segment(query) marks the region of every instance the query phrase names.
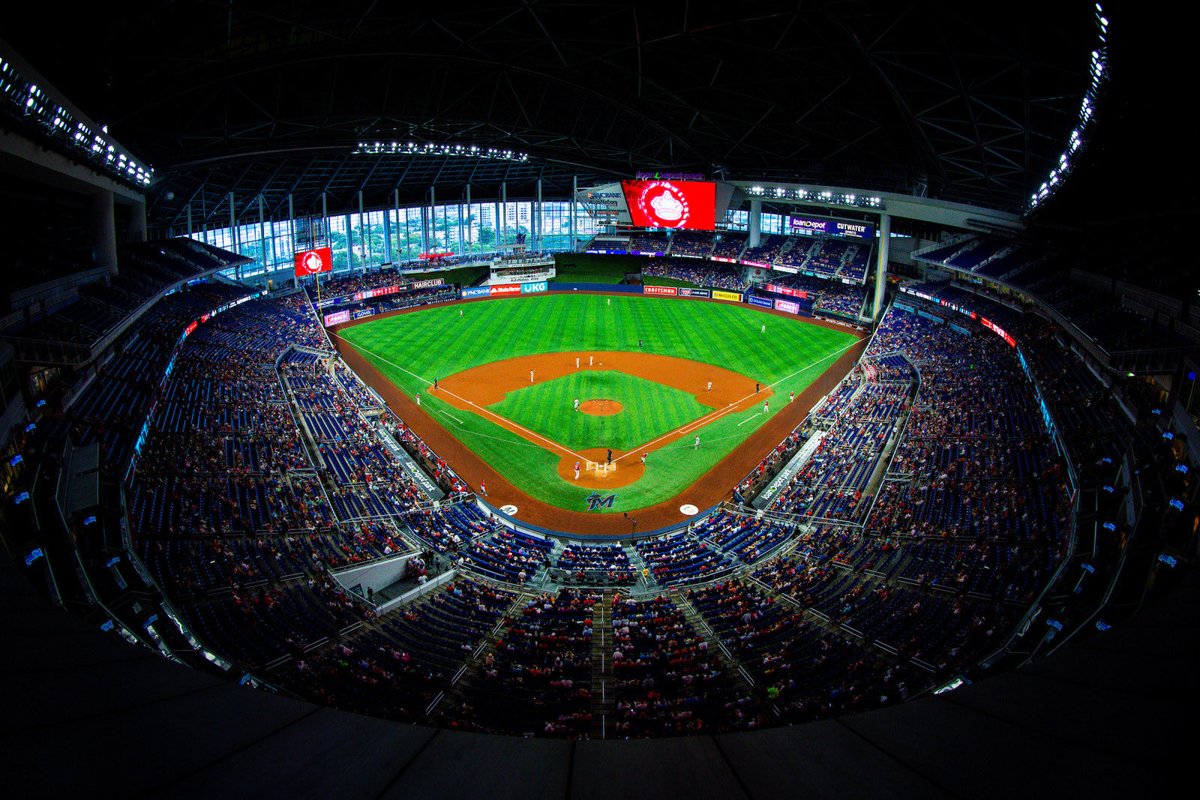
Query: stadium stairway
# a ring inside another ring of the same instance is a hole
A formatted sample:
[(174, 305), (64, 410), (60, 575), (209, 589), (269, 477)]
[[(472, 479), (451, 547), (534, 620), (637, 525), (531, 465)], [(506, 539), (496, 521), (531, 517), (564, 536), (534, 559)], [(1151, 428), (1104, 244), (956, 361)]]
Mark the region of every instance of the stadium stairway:
[(670, 587), (666, 595), (677, 607), (690, 627), (698, 633), (708, 644), (710, 652), (715, 653), (722, 664), (733, 685), (737, 686), (739, 693), (748, 696), (755, 694), (755, 682), (750, 674), (709, 625), (688, 598), (686, 593), (677, 591), (675, 587)]
[(438, 706), (443, 704), (449, 708), (461, 707), (467, 700), (468, 694), (467, 689), (471, 686), (488, 654), (495, 652), (495, 645), (501, 638), (507, 622), (518, 617), (525, 606), (535, 595), (530, 592), (523, 591), (518, 593), (487, 637), (477, 646), (453, 675), (446, 690), (438, 695), (426, 710), (426, 718), (431, 717)]
[(592, 636), (592, 687), (591, 710), (593, 719), (591, 734), (597, 738), (607, 738), (607, 725), (615, 710), (615, 691), (613, 687), (614, 672), (612, 656), (614, 648), (613, 643), (612, 610), (615, 591), (607, 588), (603, 593), (601, 601), (593, 605)]
[(624, 543), (621, 545), (633, 567), (634, 567), (637, 578), (635, 585), (645, 591), (659, 588), (657, 581), (649, 571), (646, 563), (640, 555), (635, 547), (630, 544)]

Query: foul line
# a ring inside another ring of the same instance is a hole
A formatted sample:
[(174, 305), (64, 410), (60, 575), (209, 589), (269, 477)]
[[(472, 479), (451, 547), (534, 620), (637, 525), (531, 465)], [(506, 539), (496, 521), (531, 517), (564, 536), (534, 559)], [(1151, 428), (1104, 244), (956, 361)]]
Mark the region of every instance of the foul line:
[(453, 420), (461, 426), (465, 424), (463, 421), (455, 417), (447, 412), (443, 410), (439, 409), (437, 412)]
[[(560, 451), (579, 460), (588, 460), (583, 456), (551, 440), (512, 421), (474, 403), (449, 390), (439, 389), (441, 393), (454, 397), (469, 405), (478, 413), (487, 414), (505, 423), (499, 426), (508, 430), (540, 440)], [(398, 369), (426, 383), (430, 383), (427, 379), (365, 348), (350, 343), (335, 332), (333, 335), (350, 345), (373, 357)]]
[(749, 422), (758, 416), (762, 415), (763, 412), (758, 412), (753, 415), (742, 421), (742, 422), (738, 423), (738, 427), (739, 427)]

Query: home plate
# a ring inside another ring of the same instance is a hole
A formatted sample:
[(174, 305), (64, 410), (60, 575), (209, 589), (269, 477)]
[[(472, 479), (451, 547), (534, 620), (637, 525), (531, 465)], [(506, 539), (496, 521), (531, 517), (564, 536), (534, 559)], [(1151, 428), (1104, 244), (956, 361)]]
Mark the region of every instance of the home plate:
[(505, 504), (507, 505), (501, 506), (499, 510), (503, 513), (507, 515), (512, 516), (516, 515), (518, 511), (518, 507), (514, 505), (510, 504)]
[(685, 515), (690, 516), (697, 514), (699, 510), (697, 506), (693, 504), (685, 504), (679, 507), (679, 512)]

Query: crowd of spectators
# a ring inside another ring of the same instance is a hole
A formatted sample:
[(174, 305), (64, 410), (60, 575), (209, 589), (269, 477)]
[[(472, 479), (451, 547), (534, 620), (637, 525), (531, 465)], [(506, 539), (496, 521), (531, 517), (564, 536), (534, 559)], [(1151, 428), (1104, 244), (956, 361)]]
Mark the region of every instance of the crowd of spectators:
[[(679, 531), (624, 545), (569, 545), (556, 554), (553, 540), (505, 529), (462, 494), (458, 478), (332, 354), (305, 294), (255, 299), (203, 323), (185, 339), (161, 389), (156, 388), (179, 332), (201, 306), (232, 294), (222, 286), (168, 297), (80, 399), (72, 419), (75, 436), (103, 441), (110, 453), (130, 453), (138, 431), (129, 419), (154, 409), (128, 485), (129, 521), (139, 553), (205, 642), (241, 664), (263, 668), (303, 695), (342, 707), (479, 731), (578, 737), (593, 733), (596, 606), (612, 602), (611, 660), (615, 698), (611, 729), (625, 737), (744, 729), (873, 707), (907, 698), (976, 659), (1006, 634), (1060, 562), (1070, 521), (1065, 463), (1045, 431), (1035, 397), (1013, 349), (997, 336), (895, 308), (887, 314), (862, 361), (814, 413), (762, 461), (761, 476), (812, 443), (808, 459), (762, 515), (722, 509)], [(417, 549), (442, 553), (463, 571), (450, 583), (380, 619), (328, 576), (327, 569)], [(1081, 396), (1088, 402), (1063, 418), (1069, 436), (1116, 425), (1112, 403), (1045, 328), (1031, 322), (1015, 328), (1030, 345), (1030, 361), (1057, 412)], [(563, 588), (528, 600), (510, 620), (502, 615), (550, 569), (608, 585), (635, 584), (635, 561), (645, 561), (650, 595), (631, 598)], [(380, 425), (451, 490), (450, 501), (431, 505), (380, 439)], [(692, 606), (731, 656), (728, 664), (683, 611)], [(735, 664), (753, 677), (753, 687), (731, 675)], [(446, 693), (432, 718), (423, 711)]]
[(701, 287), (715, 288), (744, 293), (749, 286), (741, 270), (723, 264), (709, 263), (698, 264), (672, 259), (659, 259), (648, 262), (642, 269), (643, 278), (664, 278), (686, 282)]
[(865, 290), (861, 284), (848, 284), (835, 280), (822, 279), (798, 274), (772, 274), (770, 284), (791, 288), (805, 292), (812, 301), (814, 314), (833, 314), (843, 317), (856, 318), (862, 309), (865, 298)]
[(624, 549), (620, 544), (604, 545), (569, 544), (564, 547), (554, 562), (554, 568), (562, 572), (563, 580), (579, 584), (588, 583), (600, 585), (630, 585), (636, 580), (635, 570)]
[(613, 602), (612, 614), (613, 664), (616, 718), (614, 727), (618, 736), (627, 737), (683, 735), (754, 727), (760, 722), (759, 707), (750, 694), (728, 678), (720, 658), (688, 622), (674, 602), (663, 596), (642, 600), (617, 596)]
[(477, 679), (467, 690), (465, 699), (455, 715), (461, 726), (494, 733), (586, 737), (591, 731), (593, 606), (602, 598), (596, 594), (566, 589), (554, 594), (542, 594), (527, 602), (515, 618), (507, 619), (493, 651), (485, 656)]

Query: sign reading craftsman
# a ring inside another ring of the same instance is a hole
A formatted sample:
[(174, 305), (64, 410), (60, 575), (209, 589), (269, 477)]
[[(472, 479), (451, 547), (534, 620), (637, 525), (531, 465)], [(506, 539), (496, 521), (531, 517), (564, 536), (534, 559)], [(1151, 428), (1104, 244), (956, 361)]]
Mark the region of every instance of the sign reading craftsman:
[(295, 262), (294, 267), (296, 277), (303, 277), (332, 271), (332, 252), (330, 247), (323, 247), (295, 253), (294, 258)]
[(677, 296), (678, 292), (676, 287), (670, 287), (651, 285), (643, 285), (643, 293), (649, 295)]

